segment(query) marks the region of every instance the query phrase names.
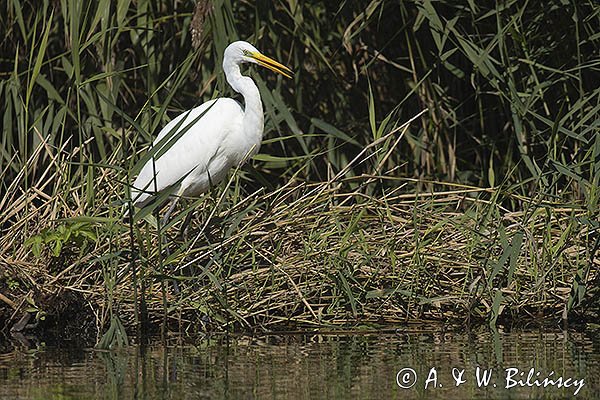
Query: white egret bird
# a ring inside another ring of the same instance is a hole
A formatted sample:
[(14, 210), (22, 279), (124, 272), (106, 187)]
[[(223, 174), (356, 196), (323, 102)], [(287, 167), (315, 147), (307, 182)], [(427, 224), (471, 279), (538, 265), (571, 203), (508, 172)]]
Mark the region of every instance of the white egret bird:
[[(250, 77), (243, 76), (240, 71), (240, 63), (255, 63), (291, 79), (292, 72), (289, 68), (262, 54), (252, 45), (243, 41), (232, 42), (225, 50), (223, 62), (223, 68), (228, 84), (244, 97), (244, 106), (230, 98), (218, 98), (207, 102), (193, 109), (183, 113), (168, 123), (160, 132), (154, 142), (155, 146), (168, 135), (174, 137), (181, 135), (171, 147), (163, 154), (146, 162), (138, 176), (133, 183), (131, 193), (133, 204), (138, 207), (143, 207), (152, 201), (156, 194), (167, 189), (174, 189), (175, 197), (163, 220), (165, 224), (181, 196), (199, 196), (224, 179), (231, 168), (235, 167), (258, 152), (262, 139), (264, 127), (263, 108), (258, 88)], [(162, 146), (170, 140), (163, 140)]]

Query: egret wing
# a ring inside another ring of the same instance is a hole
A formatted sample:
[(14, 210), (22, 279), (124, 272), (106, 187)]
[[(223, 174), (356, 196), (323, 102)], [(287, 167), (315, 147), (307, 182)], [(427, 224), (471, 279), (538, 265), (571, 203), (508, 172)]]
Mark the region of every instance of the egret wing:
[(154, 141), (154, 145), (167, 146), (171, 138), (181, 135), (163, 154), (161, 150), (155, 153), (159, 156), (151, 158), (142, 168), (132, 187), (132, 198), (135, 205), (143, 206), (150, 201), (154, 192), (159, 192), (171, 186), (179, 183), (192, 171), (200, 173), (207, 168), (212, 158), (216, 155), (227, 136), (237, 129), (241, 129), (241, 124), (243, 117), (243, 110), (240, 104), (233, 99), (225, 98), (219, 98), (205, 103), (189, 111), (183, 113), (171, 121), (163, 128)]

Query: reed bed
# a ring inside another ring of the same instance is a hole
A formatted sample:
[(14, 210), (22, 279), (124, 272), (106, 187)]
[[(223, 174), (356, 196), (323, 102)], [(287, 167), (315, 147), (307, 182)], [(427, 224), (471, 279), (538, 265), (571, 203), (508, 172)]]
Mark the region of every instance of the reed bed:
[[(377, 327), (432, 320), (462, 324), (597, 321), (599, 276), (600, 90), (597, 86), (600, 8), (593, 0), (543, 8), (515, 1), (486, 3), (433, 1), (307, 2), (157, 1), (40, 1), (10, 0), (2, 3), (0, 75), (1, 122), (0, 157), (0, 322), (19, 331), (62, 327), (104, 336), (105, 344), (126, 340), (125, 330), (159, 327), (181, 330), (275, 330), (311, 327)], [(206, 100), (230, 93), (219, 68), (226, 44), (242, 37), (297, 71), (292, 82), (250, 71), (261, 91), (266, 117), (265, 138), (260, 154), (201, 199), (188, 199), (166, 226), (159, 226), (160, 202), (124, 221), (129, 199), (128, 183), (139, 171), (153, 136), (174, 116)], [(183, 221), (192, 212), (192, 224), (185, 233), (178, 233)]]
[[(535, 205), (533, 211), (511, 211), (502, 207), (499, 197), (507, 195), (495, 189), (429, 181), (437, 190), (419, 191), (416, 179), (390, 175), (367, 174), (351, 177), (333, 177), (327, 182), (307, 184), (295, 179), (269, 193), (262, 189), (236, 199), (228, 186), (200, 200), (202, 204), (184, 208), (169, 231), (160, 233), (145, 220), (134, 226), (136, 242), (132, 245), (128, 226), (114, 216), (121, 208), (106, 204), (105, 217), (83, 217), (76, 211), (61, 224), (62, 230), (41, 231), (65, 206), (62, 196), (49, 198), (35, 188), (10, 200), (20, 223), (11, 229), (43, 233), (32, 236), (41, 240), (38, 254), (32, 255), (36, 241), (24, 246), (22, 234), (4, 235), (0, 241), (5, 257), (5, 282), (19, 282), (11, 295), (14, 308), (39, 313), (52, 326), (87, 321), (87, 328), (97, 332), (110, 325), (111, 310), (117, 309), (120, 322), (131, 328), (143, 322), (149, 330), (160, 325), (165, 317), (168, 328), (194, 334), (200, 328), (212, 330), (270, 331), (324, 327), (380, 328), (425, 321), (438, 321), (457, 326), (479, 324), (557, 323), (570, 317), (595, 319), (597, 287), (581, 293), (572, 277), (585, 276), (591, 283), (598, 280), (598, 262), (589, 263), (595, 236), (594, 225), (586, 221), (586, 208), (520, 199)], [(110, 188), (116, 179), (113, 168), (95, 178), (94, 186)], [(186, 212), (196, 212), (185, 238), (177, 231)], [(381, 190), (383, 182), (393, 183), (397, 190)], [(166, 236), (170, 253), (165, 252), (159, 241)], [(239, 185), (234, 174), (228, 185)], [(39, 204), (28, 210), (25, 204)]]

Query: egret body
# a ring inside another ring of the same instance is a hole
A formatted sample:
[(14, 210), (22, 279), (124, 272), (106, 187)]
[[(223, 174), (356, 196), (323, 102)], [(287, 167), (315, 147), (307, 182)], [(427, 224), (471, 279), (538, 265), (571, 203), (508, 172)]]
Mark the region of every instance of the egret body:
[(242, 40), (229, 44), (224, 53), (223, 68), (227, 81), (232, 88), (243, 96), (244, 105), (230, 98), (218, 98), (207, 102), (193, 109), (183, 113), (168, 123), (160, 132), (154, 142), (155, 147), (167, 135), (174, 137), (183, 132), (174, 144), (159, 157), (150, 159), (143, 167), (133, 183), (131, 193), (133, 204), (138, 207), (143, 207), (152, 201), (155, 195), (174, 186), (175, 199), (164, 218), (166, 222), (178, 199), (183, 196), (199, 196), (224, 179), (231, 168), (235, 167), (258, 152), (262, 139), (264, 127), (263, 109), (259, 91), (253, 80), (240, 72), (240, 63), (255, 63), (290, 78), (292, 73), (290, 69), (270, 58), (263, 55), (252, 45)]

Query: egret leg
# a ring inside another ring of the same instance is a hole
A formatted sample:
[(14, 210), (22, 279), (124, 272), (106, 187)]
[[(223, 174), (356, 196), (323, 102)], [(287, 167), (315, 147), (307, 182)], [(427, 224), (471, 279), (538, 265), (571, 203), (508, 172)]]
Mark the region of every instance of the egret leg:
[[(175, 208), (180, 198), (181, 190), (180, 190), (172, 201), (165, 215), (162, 220), (161, 225), (161, 230), (165, 227), (169, 220), (170, 215)], [(170, 254), (168, 244), (166, 241), (166, 236), (162, 235), (163, 244), (168, 258)], [(175, 293), (180, 293), (179, 285), (176, 280), (173, 280), (173, 287)], [(171, 265), (171, 272), (175, 272), (174, 268)]]
[(162, 220), (161, 227), (161, 228), (165, 226), (168, 222), (170, 215), (173, 211), (179, 200), (180, 195), (177, 195), (172, 201), (170, 205), (168, 210)]
[(190, 210), (190, 211), (186, 217), (180, 229), (180, 236), (186, 240), (187, 242), (187, 235), (188, 229), (192, 219), (194, 212), (194, 210)]

